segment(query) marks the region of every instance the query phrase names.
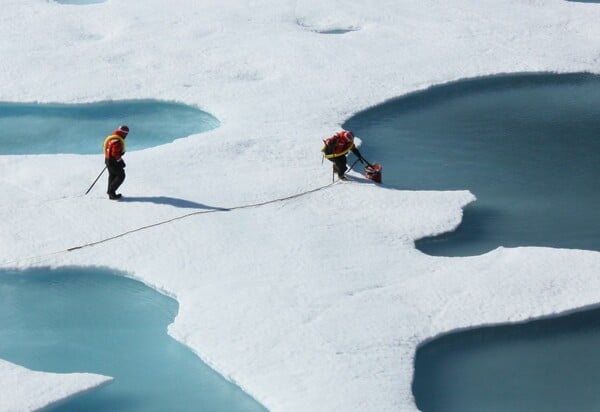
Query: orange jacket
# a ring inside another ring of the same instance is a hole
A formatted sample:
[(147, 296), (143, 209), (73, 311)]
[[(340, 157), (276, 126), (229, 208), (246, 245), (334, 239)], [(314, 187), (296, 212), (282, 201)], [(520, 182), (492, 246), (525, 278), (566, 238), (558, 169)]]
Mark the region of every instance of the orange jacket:
[(104, 149), (105, 159), (114, 159), (120, 162), (122, 156), (125, 152), (125, 144), (124, 140), (121, 136), (114, 134), (116, 135), (111, 135), (106, 138), (104, 144)]
[(337, 133), (328, 139), (324, 140), (324, 147), (320, 150), (325, 153), (325, 157), (329, 159), (345, 155), (354, 148), (353, 137), (351, 133), (344, 131), (342, 131)]

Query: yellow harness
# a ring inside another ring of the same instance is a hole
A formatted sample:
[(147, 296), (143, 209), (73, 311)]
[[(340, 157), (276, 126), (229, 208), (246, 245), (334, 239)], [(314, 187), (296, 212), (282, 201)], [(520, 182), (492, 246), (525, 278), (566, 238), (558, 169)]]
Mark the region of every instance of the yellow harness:
[[(354, 146), (354, 144), (352, 143), (346, 148), (344, 148), (344, 150), (338, 153), (324, 154), (325, 158), (332, 159), (338, 157), (343, 156), (349, 153), (350, 151)], [(327, 146), (325, 144), (321, 150), (323, 152), (325, 152)]]
[(111, 135), (106, 138), (103, 144), (104, 153), (106, 153), (107, 147), (110, 140), (116, 139), (120, 140), (120, 142), (122, 146), (122, 153), (125, 153), (125, 141), (121, 136), (114, 134), (115, 135)]

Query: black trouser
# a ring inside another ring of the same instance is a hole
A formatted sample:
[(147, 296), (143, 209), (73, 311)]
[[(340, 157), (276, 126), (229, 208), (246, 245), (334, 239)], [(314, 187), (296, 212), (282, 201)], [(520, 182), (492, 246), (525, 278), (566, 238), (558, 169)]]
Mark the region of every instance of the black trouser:
[(107, 167), (109, 173), (108, 178), (108, 187), (107, 194), (115, 194), (120, 185), (122, 184), (125, 179), (125, 173), (123, 165), (123, 162), (119, 162), (116, 160), (111, 158), (109, 159), (105, 159), (105, 163)]
[(344, 177), (347, 167), (347, 162), (346, 157), (347, 156), (344, 155), (329, 159), (333, 164), (333, 171), (338, 174), (340, 178)]

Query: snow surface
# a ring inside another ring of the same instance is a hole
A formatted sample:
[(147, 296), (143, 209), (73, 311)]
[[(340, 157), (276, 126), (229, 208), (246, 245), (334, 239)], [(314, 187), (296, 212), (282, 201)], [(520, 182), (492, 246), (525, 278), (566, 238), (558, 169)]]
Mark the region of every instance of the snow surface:
[[(330, 164), (321, 164), (321, 139), (331, 135), (351, 114), (398, 96), (457, 79), (511, 72), (600, 72), (600, 5), (556, 0), (376, 0), (345, 2), (334, 0), (176, 0), (114, 0), (87, 6), (62, 5), (44, 0), (3, 0), (0, 18), (0, 100), (16, 102), (91, 102), (116, 99), (153, 98), (196, 105), (221, 119), (221, 128), (155, 148), (125, 154), (128, 177), (121, 191), (138, 201), (118, 202), (106, 200), (104, 179), (86, 196), (82, 195), (103, 167), (102, 154), (0, 156), (0, 267), (85, 265), (106, 266), (120, 270), (178, 299), (181, 310), (168, 333), (192, 348), (206, 362), (273, 411), (416, 411), (411, 389), (414, 351), (421, 342), (451, 330), (499, 322), (518, 321), (572, 310), (600, 303), (600, 252), (529, 247), (497, 249), (485, 255), (465, 258), (430, 257), (414, 249), (415, 239), (454, 230), (461, 221), (463, 207), (476, 199), (469, 191), (450, 192), (395, 190), (357, 181), (332, 185)], [(25, 373), (13, 365), (2, 363), (2, 406), (21, 410), (45, 404), (90, 386), (51, 374)], [(220, 211), (210, 209), (257, 204), (321, 188), (300, 196), (252, 207)], [(207, 209), (184, 209), (172, 206), (179, 199), (205, 204)], [(41, 390), (20, 398), (17, 389), (30, 385)], [(66, 250), (130, 232), (122, 237), (70, 251)], [(160, 222), (166, 223), (143, 230), (135, 229)], [(142, 138), (132, 129), (129, 139)]]
[(4, 412), (31, 411), (56, 404), (74, 395), (83, 393), (111, 382), (112, 378), (100, 375), (82, 373), (58, 374), (32, 371), (17, 365), (12, 364), (0, 359), (0, 387), (2, 391), (0, 398), (0, 410)]

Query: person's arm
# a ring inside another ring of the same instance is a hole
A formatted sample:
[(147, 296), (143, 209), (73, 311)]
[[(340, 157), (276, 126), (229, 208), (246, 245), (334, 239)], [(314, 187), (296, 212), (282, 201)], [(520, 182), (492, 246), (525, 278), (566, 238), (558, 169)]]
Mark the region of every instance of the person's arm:
[(364, 159), (358, 149), (354, 144), (351, 149), (352, 153), (358, 157), (358, 159), (363, 160), (365, 160)]
[(331, 139), (324, 140), (324, 145), (321, 150), (325, 155), (330, 155), (334, 153), (335, 143), (334, 139), (330, 138)]

